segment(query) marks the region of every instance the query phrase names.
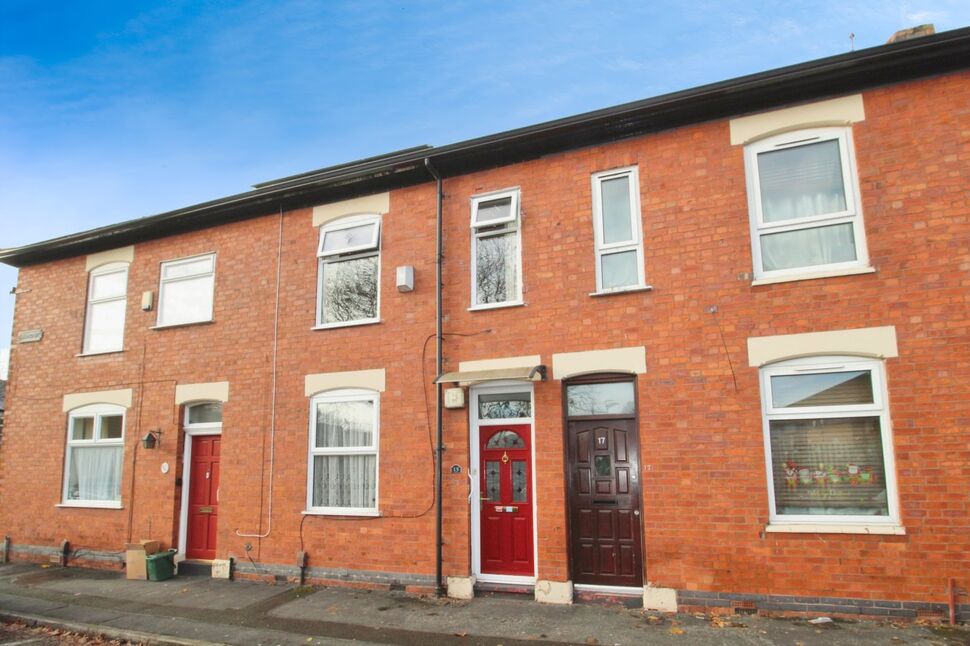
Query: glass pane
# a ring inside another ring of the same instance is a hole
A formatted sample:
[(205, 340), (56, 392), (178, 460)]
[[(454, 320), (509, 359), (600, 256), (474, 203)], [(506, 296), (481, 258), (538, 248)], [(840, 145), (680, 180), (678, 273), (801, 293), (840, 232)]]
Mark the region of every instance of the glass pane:
[(214, 276), (210, 275), (201, 278), (184, 280), (166, 283), (163, 287), (160, 308), (161, 319), (159, 324), (168, 325), (212, 320), (212, 303)]
[(94, 417), (76, 417), (72, 419), (72, 434), (71, 436), (73, 440), (94, 440)]
[(838, 139), (758, 154), (758, 171), (760, 182), (763, 218), (766, 223), (784, 220), (845, 211), (846, 201), (842, 173), (841, 159)]
[(126, 292), (127, 274), (127, 270), (119, 270), (119, 271), (98, 275), (92, 277), (91, 293), (90, 297), (92, 300), (125, 296)]
[(314, 456), (314, 465), (312, 501), (313, 507), (331, 507), (376, 508), (376, 455), (340, 455), (338, 456)]
[(525, 461), (512, 461), (512, 487), (513, 489), (512, 502), (527, 502), (527, 470)]
[(885, 516), (889, 514), (879, 417), (855, 417), (850, 418), (786, 420), (773, 420), (769, 423), (776, 510), (778, 514), (801, 515), (862, 515)]
[(618, 253), (607, 254), (601, 255), (601, 277), (603, 289), (632, 286), (638, 285), (639, 279), (637, 265), (637, 251), (626, 251)]
[(97, 501), (120, 501), (120, 492), (123, 448), (121, 446), (105, 447), (90, 446), (88, 447), (72, 447), (70, 451), (66, 495), (66, 500)]
[(378, 286), (377, 282), (378, 264), (378, 255), (369, 257), (322, 263), (323, 279), (323, 296), (321, 300), (321, 323), (347, 322), (372, 319), (377, 318), (377, 302)]
[(126, 300), (116, 300), (99, 303), (92, 303), (89, 307), (88, 314), (86, 343), (84, 349), (86, 353), (103, 352), (122, 349), (125, 319)]
[(479, 415), (480, 419), (526, 418), (531, 417), (531, 398), (529, 393), (516, 393), (512, 394), (502, 394), (480, 395), (478, 401)]
[(608, 455), (598, 455), (594, 457), (594, 465), (595, 475), (601, 477), (609, 477), (613, 475), (612, 470), (611, 457)]
[(506, 234), (476, 238), (477, 304), (499, 303), (517, 299), (517, 265), (516, 232)]
[(349, 401), (347, 402), (321, 402), (317, 403), (316, 448), (355, 447), (374, 447), (374, 401)]
[(853, 226), (850, 222), (843, 224), (811, 228), (761, 236), (762, 261), (765, 271), (823, 265), (857, 260)]
[(629, 242), (634, 240), (631, 217), (630, 178), (626, 175), (601, 182), (603, 221), (603, 241), (607, 244), (619, 242)]
[(222, 407), (221, 403), (204, 403), (191, 406), (188, 413), (188, 420), (190, 424), (205, 423), (221, 423), (222, 419)]
[(871, 374), (869, 370), (829, 373), (776, 376), (771, 377), (772, 406), (777, 408), (869, 404), (874, 403)]
[(371, 247), (376, 245), (376, 233), (377, 223), (366, 224), (332, 231), (325, 231), (322, 252), (327, 253), (334, 253), (346, 249), (360, 248), (365, 246)]
[(484, 494), (487, 502), (501, 502), (500, 477), (500, 463), (497, 461), (486, 461), (486, 468), (485, 472), (486, 478)]
[(634, 384), (630, 382), (577, 385), (571, 385), (567, 387), (567, 414), (571, 416), (609, 414), (607, 415), (628, 414), (632, 415), (635, 411), (634, 396)]
[(101, 416), (100, 439), (122, 439), (123, 424), (122, 426), (123, 417), (119, 415), (114, 415), (110, 416)]
[(490, 438), (486, 446), (488, 449), (499, 448), (525, 448), (525, 444), (521, 437), (515, 432), (509, 430), (505, 430), (497, 433)]
[(211, 256), (201, 258), (171, 263), (165, 263), (163, 266), (163, 278), (166, 279), (184, 277), (212, 272), (214, 257)]
[(486, 224), (491, 221), (507, 219), (511, 215), (512, 197), (504, 197), (478, 203), (475, 221), (476, 224)]

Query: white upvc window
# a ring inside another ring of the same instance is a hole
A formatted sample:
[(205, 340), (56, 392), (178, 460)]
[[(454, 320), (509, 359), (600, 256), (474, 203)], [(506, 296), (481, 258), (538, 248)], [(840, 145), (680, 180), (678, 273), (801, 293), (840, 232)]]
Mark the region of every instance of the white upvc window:
[(803, 276), (809, 277), (813, 273), (837, 274), (841, 271), (852, 273), (869, 266), (850, 128), (819, 128), (785, 133), (750, 144), (745, 148), (745, 159), (755, 279), (770, 279)]
[(318, 251), (318, 278), (316, 326), (324, 328), (379, 322), (380, 242), (380, 217), (376, 215), (360, 215), (331, 222), (321, 227)]
[(92, 270), (89, 277), (88, 294), (82, 353), (93, 354), (111, 352), (123, 350), (128, 270), (128, 263), (112, 263)]
[(646, 288), (644, 272), (644, 260), (638, 168), (633, 166), (599, 173), (592, 175), (592, 194), (595, 247), (596, 275), (596, 293), (606, 293)]
[(761, 368), (761, 385), (765, 446), (770, 506), (770, 523), (775, 524), (900, 525), (891, 430), (883, 361), (841, 356), (823, 356), (791, 360)]
[(378, 515), (378, 460), (380, 407), (378, 393), (360, 389), (341, 389), (320, 394), (311, 398), (310, 415), (307, 509), (310, 513), (348, 515)]
[(161, 263), (161, 270), (157, 327), (180, 325), (212, 321), (213, 312), (215, 259), (215, 254), (208, 254)]
[(119, 406), (98, 404), (82, 407), (69, 412), (63, 490), (63, 504), (69, 506), (94, 507), (120, 507), (123, 464), (125, 409)]
[(522, 267), (519, 189), (508, 189), (471, 197), (471, 228), (472, 238), (471, 261), (472, 272), (471, 281), (472, 309), (483, 309), (522, 304)]

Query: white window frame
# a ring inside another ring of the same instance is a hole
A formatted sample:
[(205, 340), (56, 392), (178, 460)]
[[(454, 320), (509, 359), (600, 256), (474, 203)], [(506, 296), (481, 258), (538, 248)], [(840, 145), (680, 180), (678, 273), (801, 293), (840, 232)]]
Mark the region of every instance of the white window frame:
[[(851, 127), (828, 127), (791, 131), (756, 141), (746, 146), (744, 152), (754, 275), (756, 281), (770, 281), (774, 279), (788, 279), (793, 280), (856, 273), (869, 268), (869, 263)], [(827, 141), (838, 141), (846, 206), (844, 211), (773, 222), (764, 222), (757, 157), (762, 153), (800, 147)], [(760, 238), (765, 235), (852, 223), (856, 250), (856, 260), (842, 262), (775, 270), (764, 270)]]
[[(58, 506), (67, 507), (99, 508), (118, 509), (122, 507), (121, 499), (122, 487), (124, 476), (124, 445), (126, 434), (126, 409), (120, 406), (108, 404), (93, 404), (71, 410), (68, 415), (62, 482), (62, 492), (61, 501)], [(69, 499), (68, 492), (70, 470), (73, 449), (77, 447), (105, 447), (114, 446), (121, 447), (122, 453), (122, 468), (119, 481), (118, 499), (114, 501)], [(100, 439), (101, 427), (101, 419), (106, 416), (122, 416), (122, 437), (117, 439)], [(94, 417), (93, 440), (76, 440), (72, 438), (74, 419), (82, 417)]]
[[(305, 514), (359, 516), (380, 516), (380, 503), (379, 491), (380, 485), (380, 392), (364, 389), (337, 389), (318, 394), (310, 399), (307, 472), (307, 493)], [(313, 506), (314, 457), (335, 455), (375, 455), (375, 507), (339, 507)], [(317, 403), (344, 403), (353, 401), (369, 401), (373, 403), (373, 444), (367, 447), (336, 447), (316, 448)]]
[[(597, 295), (650, 289), (645, 280), (642, 215), (640, 200), (640, 186), (638, 166), (632, 166), (594, 173), (591, 177), (593, 221), (594, 229), (596, 291), (590, 295)], [(627, 241), (604, 243), (602, 192), (602, 182), (628, 176), (631, 194), (630, 199), (631, 239)], [(636, 251), (637, 273), (637, 284), (606, 288), (603, 287), (601, 263), (603, 256), (630, 251)]]
[[(523, 305), (523, 276), (521, 222), (520, 209), (520, 188), (515, 187), (471, 196), (471, 254), (470, 258), (471, 274), (471, 306), (469, 310), (484, 310)], [(493, 303), (478, 303), (477, 275), (478, 277), (477, 252), (478, 240), (485, 238), (509, 234), (514, 232), (516, 245), (516, 253), (513, 259), (516, 265), (515, 293), (511, 299)], [(510, 211), (507, 217), (480, 223), (477, 222), (478, 210), (482, 203), (506, 198), (510, 198)]]
[[(382, 219), (379, 214), (362, 214), (345, 217), (325, 223), (320, 228), (317, 255), (317, 290), (315, 324), (314, 329), (327, 329), (380, 323), (381, 289), (381, 237)], [(364, 258), (373, 256), (377, 258), (375, 317), (346, 321), (324, 322), (322, 309), (324, 293), (324, 265)], [(375, 224), (372, 240), (368, 243), (336, 251), (324, 252), (323, 247), (326, 234), (345, 229), (357, 227), (369, 223)]]
[[(82, 354), (102, 354), (123, 351), (126, 314), (126, 306), (123, 310), (122, 315), (121, 335), (118, 341), (117, 347), (93, 351), (90, 349), (91, 337), (92, 312), (95, 306), (101, 304), (120, 301), (127, 305), (128, 263), (110, 263), (94, 269), (89, 272), (88, 289), (88, 299), (86, 308), (84, 330), (82, 346)], [(94, 283), (96, 278), (115, 273), (124, 273), (125, 288), (123, 295), (95, 299), (94, 294)]]
[[(889, 410), (884, 361), (836, 355), (832, 356), (815, 356), (789, 360), (766, 366), (760, 370), (765, 461), (769, 503), (769, 525), (784, 526), (844, 527), (848, 526), (899, 527), (900, 519), (893, 439)], [(777, 514), (776, 509), (770, 435), (770, 422), (774, 420), (793, 420), (845, 417), (878, 417), (883, 450), (888, 516), (855, 515), (793, 515)], [(874, 403), (862, 404), (801, 407), (774, 407), (772, 403), (771, 378), (778, 376), (841, 372), (870, 371)]]
[[(160, 262), (158, 312), (155, 328), (162, 328), (211, 322), (213, 318), (215, 286), (216, 256), (215, 251), (202, 254)], [(209, 297), (209, 310), (208, 317), (194, 320), (171, 322), (164, 322), (165, 288), (167, 284), (202, 278), (212, 276), (212, 291)], [(165, 279), (165, 267), (194, 262), (207, 257), (211, 257), (212, 267), (210, 271), (174, 278)]]

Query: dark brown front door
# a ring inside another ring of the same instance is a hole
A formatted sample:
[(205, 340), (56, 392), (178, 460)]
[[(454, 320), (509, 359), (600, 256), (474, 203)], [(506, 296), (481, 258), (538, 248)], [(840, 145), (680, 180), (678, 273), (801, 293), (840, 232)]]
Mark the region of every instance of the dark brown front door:
[(638, 429), (636, 417), (624, 418), (611, 416), (598, 417), (586, 416), (582, 419), (567, 419), (569, 494), (572, 575), (575, 583), (585, 584), (640, 587), (643, 583), (643, 567), (641, 534)]

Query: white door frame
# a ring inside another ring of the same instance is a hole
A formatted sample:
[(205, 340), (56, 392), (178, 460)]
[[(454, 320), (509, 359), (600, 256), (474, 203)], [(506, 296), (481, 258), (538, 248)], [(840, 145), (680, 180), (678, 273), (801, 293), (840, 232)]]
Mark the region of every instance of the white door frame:
[[(188, 510), (191, 481), (192, 437), (222, 435), (222, 423), (188, 424), (188, 412), (190, 407), (196, 404), (213, 402), (195, 402), (184, 407), (184, 416), (183, 420), (184, 440), (182, 468), (182, 481), (181, 502), (179, 516), (178, 552), (175, 557), (175, 563), (186, 560)], [(219, 497), (217, 489), (217, 502)]]
[[(471, 538), (472, 554), (472, 573), (479, 582), (527, 585), (534, 585), (538, 574), (537, 525), (536, 466), (534, 386), (532, 382), (510, 381), (497, 381), (484, 385), (472, 386), (469, 390), (470, 446), (468, 475), (470, 482)], [(480, 481), (480, 424), (489, 426), (500, 424), (529, 424), (530, 428), (532, 495), (533, 554), (534, 570), (533, 576), (481, 574), (481, 529), (480, 524), (481, 504)], [(532, 416), (528, 418), (494, 419), (479, 421), (478, 416), (478, 398), (480, 394), (522, 393), (527, 391), (531, 397)]]

